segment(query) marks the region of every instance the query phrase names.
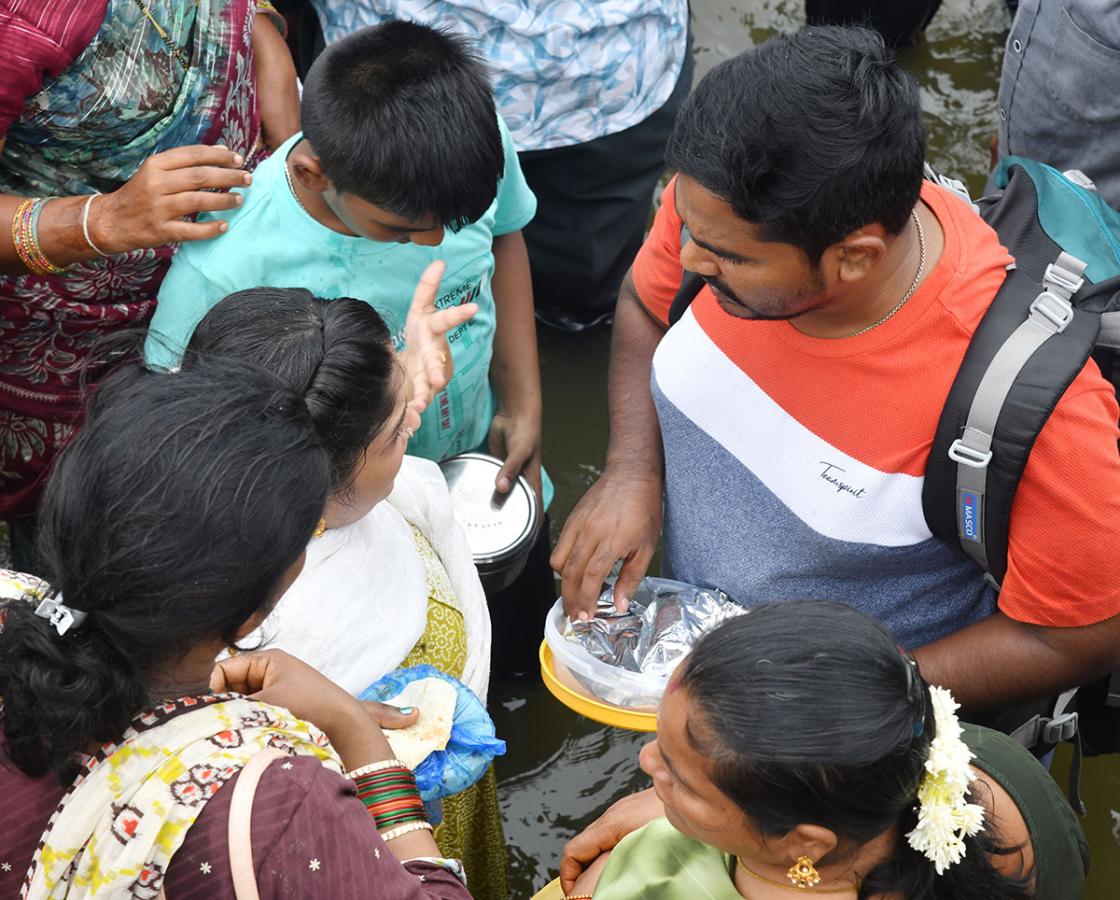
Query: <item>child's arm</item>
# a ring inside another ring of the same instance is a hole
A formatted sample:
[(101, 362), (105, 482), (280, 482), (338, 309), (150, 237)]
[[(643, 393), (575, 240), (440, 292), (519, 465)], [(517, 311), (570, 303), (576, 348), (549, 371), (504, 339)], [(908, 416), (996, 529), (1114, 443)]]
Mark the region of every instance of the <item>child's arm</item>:
[(492, 286), (496, 310), (496, 329), (490, 375), (497, 398), (498, 408), (489, 431), (489, 452), (505, 461), (496, 481), (498, 491), (508, 492), (518, 474), (523, 473), (541, 498), (541, 428), (542, 416), (540, 374), (529, 262), (525, 243), (520, 230), (495, 236), (493, 240), (494, 270)]

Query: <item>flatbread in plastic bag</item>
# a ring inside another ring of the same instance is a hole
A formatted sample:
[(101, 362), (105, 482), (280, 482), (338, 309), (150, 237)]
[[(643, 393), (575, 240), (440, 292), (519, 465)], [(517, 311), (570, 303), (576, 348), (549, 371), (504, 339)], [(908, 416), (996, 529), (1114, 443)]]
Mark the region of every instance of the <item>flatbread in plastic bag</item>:
[(444, 748), (431, 751), (413, 770), (417, 785), (434, 823), (439, 816), (432, 816), (436, 801), (467, 789), (481, 778), (495, 757), (506, 753), (506, 742), (497, 739), (493, 722), (480, 700), (465, 684), (430, 665), (420, 665), (391, 672), (359, 694), (359, 700), (372, 700), (401, 706), (420, 705), (399, 699), (409, 684), (430, 678), (441, 680), (454, 688), (456, 698), (450, 737)]
[(414, 769), (433, 752), (445, 750), (451, 737), (457, 698), (455, 687), (440, 678), (430, 677), (408, 683), (403, 690), (392, 698), (393, 705), (400, 707), (416, 707), (419, 711), (419, 718), (414, 724), (402, 729), (382, 729), (396, 757), (410, 769)]

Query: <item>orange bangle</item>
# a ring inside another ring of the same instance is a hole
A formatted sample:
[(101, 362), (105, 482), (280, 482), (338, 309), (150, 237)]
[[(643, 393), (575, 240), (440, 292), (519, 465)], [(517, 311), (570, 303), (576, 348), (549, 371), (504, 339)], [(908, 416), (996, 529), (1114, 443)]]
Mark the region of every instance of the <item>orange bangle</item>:
[(27, 199), (18, 205), (13, 216), (11, 227), (11, 236), (13, 245), (26, 268), (31, 269), (31, 262), (23, 246), (21, 223), (25, 213), (35, 204), (35, 199)]

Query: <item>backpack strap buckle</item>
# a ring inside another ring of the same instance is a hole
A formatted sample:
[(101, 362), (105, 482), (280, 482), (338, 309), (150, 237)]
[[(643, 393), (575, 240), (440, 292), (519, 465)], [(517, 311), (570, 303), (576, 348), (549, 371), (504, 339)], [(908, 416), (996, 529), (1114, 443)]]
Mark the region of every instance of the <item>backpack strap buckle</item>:
[(982, 469), (988, 467), (993, 455), (990, 449), (986, 451), (969, 446), (959, 437), (953, 442), (948, 451), (948, 456), (957, 463), (974, 468)]
[(1074, 311), (1072, 306), (1066, 299), (1048, 289), (1038, 295), (1030, 306), (1030, 317), (1039, 324), (1048, 323), (1043, 325), (1057, 334), (1065, 330), (1074, 317)]
[(1083, 275), (1088, 265), (1070, 254), (1063, 251), (1058, 257), (1056, 261), (1047, 265), (1043, 280), (1044, 288), (1056, 294), (1067, 302), (1084, 284)]
[(1046, 744), (1055, 744), (1065, 741), (1070, 741), (1078, 732), (1078, 712), (1070, 712), (1056, 716), (1048, 721), (1043, 720), (1041, 732), (1041, 739)]

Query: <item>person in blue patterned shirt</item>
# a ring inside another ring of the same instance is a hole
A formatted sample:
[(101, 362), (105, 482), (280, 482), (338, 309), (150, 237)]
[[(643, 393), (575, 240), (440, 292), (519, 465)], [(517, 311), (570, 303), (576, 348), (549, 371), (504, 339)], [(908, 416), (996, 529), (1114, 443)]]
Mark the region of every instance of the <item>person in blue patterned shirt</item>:
[(539, 200), (536, 218), (523, 230), (531, 260), (538, 319), (555, 327), (576, 331), (610, 320), (621, 281), (642, 241), (654, 192), (664, 169), (664, 145), (691, 82), (692, 66), (688, 30), (688, 0), (529, 0), (515, 3), (492, 0), (312, 0), (328, 44), (361, 27), (398, 17), (457, 30), (475, 39), (492, 69), (499, 112), (510, 128), (527, 182)]

